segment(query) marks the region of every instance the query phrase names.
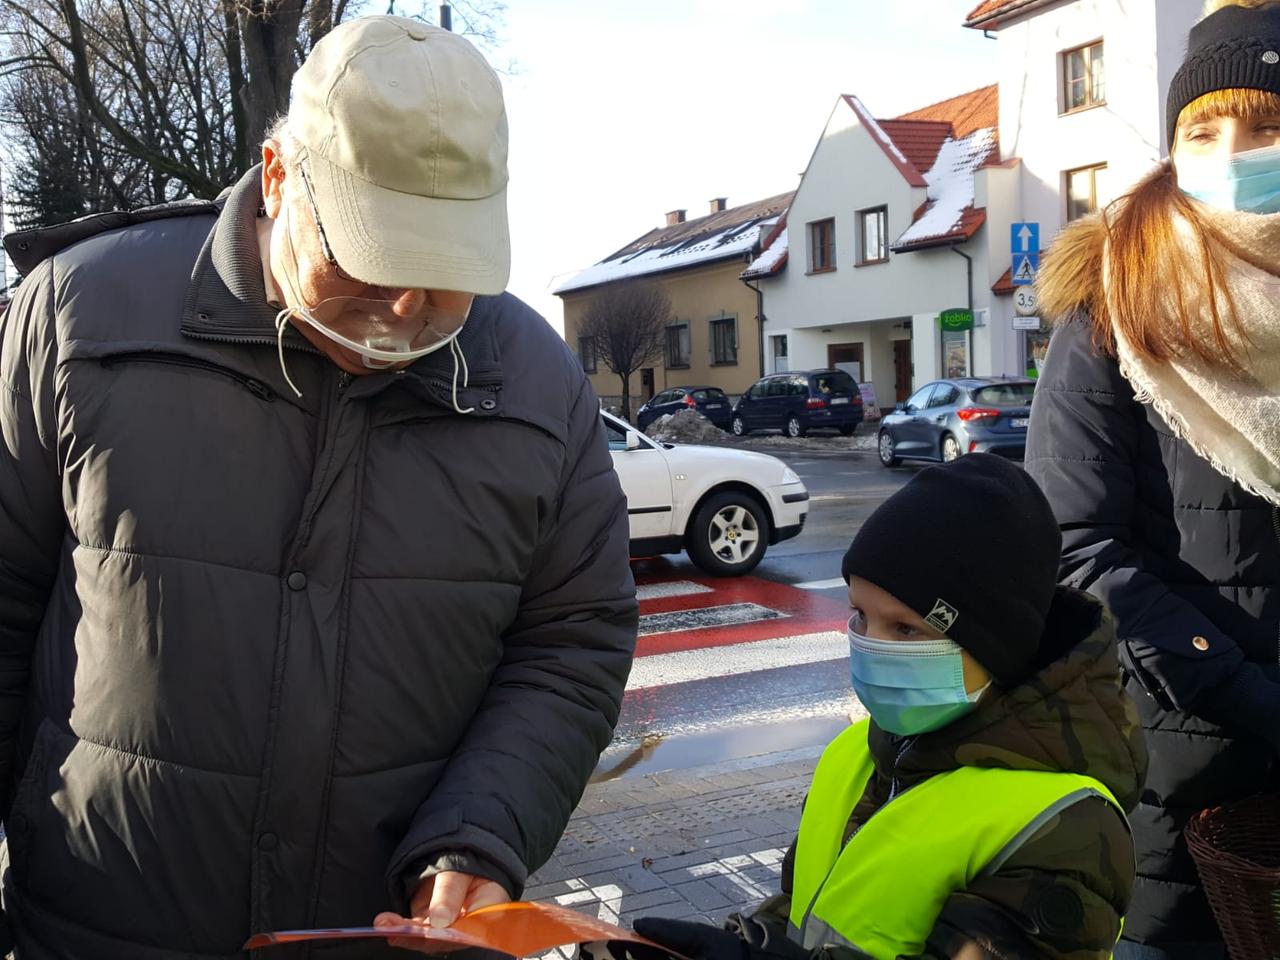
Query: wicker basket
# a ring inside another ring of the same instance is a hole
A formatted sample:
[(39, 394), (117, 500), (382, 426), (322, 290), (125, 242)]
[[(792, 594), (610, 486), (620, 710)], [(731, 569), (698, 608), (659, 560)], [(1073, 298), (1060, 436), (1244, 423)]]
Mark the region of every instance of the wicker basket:
[(1280, 960), (1280, 796), (1274, 794), (1252, 798), (1201, 812), (1191, 820), (1185, 831), (1188, 848), (1196, 864), (1204, 889), (1232, 960)]

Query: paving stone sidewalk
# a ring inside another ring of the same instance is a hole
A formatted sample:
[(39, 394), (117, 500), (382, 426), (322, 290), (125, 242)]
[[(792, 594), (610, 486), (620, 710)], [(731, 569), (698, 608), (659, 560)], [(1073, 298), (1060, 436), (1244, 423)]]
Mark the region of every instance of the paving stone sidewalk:
[(801, 805), (821, 748), (812, 747), (689, 769), (656, 773), (589, 786), (551, 860), (529, 880), (524, 899), (560, 904), (628, 927), (637, 916), (655, 915), (720, 923), (729, 912), (753, 907), (777, 891), (782, 860), (798, 828)]

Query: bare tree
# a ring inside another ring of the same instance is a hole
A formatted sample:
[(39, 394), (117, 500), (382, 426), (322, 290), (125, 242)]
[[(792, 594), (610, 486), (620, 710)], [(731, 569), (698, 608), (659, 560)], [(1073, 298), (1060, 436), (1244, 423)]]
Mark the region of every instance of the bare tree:
[[(88, 213), (105, 199), (112, 206), (130, 206), (191, 196), (212, 198), (257, 162), (259, 146), (272, 119), (287, 109), (292, 77), (313, 46), (337, 24), (370, 6), (370, 0), (0, 0), (0, 112), (11, 121), (9, 143), (22, 174), (38, 171), (37, 179), (61, 194), (52, 208), (67, 210), (83, 206)], [(506, 7), (500, 0), (460, 0), (458, 26), (485, 48), (494, 47)], [(99, 184), (78, 197), (69, 187), (90, 178)], [(138, 184), (138, 163), (147, 171)], [(416, 16), (423, 20), (429, 7), (424, 5)], [(42, 112), (45, 126), (36, 134)]]
[(579, 328), (579, 336), (592, 338), (597, 358), (622, 379), (622, 416), (630, 421), (630, 376), (636, 371), (660, 359), (664, 348), (666, 329), (672, 318), (672, 309), (670, 299), (664, 288), (650, 280), (634, 279), (610, 284), (601, 288), (588, 303)]

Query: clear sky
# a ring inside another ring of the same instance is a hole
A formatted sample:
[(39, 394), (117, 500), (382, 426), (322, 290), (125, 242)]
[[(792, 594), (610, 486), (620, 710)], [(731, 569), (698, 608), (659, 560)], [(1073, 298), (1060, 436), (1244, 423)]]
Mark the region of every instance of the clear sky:
[(794, 189), (839, 94), (856, 94), (876, 117), (889, 117), (996, 81), (995, 41), (960, 25), (976, 0), (509, 0), (503, 46), (491, 59), (514, 58), (519, 68), (504, 79), (511, 135), (509, 204), (514, 254), (510, 289), (561, 328), (561, 302), (549, 292), (555, 282), (602, 258), (663, 221), (665, 211), (686, 207), (690, 219), (706, 214), (711, 197), (726, 196), (730, 207)]

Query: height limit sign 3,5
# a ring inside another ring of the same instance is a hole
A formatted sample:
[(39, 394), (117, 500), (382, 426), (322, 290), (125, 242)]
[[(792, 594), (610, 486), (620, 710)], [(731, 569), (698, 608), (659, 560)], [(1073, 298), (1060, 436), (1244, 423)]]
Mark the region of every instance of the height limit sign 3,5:
[(1035, 281), (1039, 266), (1040, 244), (1039, 222), (1016, 222), (1011, 224), (1011, 279), (1014, 286), (1032, 285)]

